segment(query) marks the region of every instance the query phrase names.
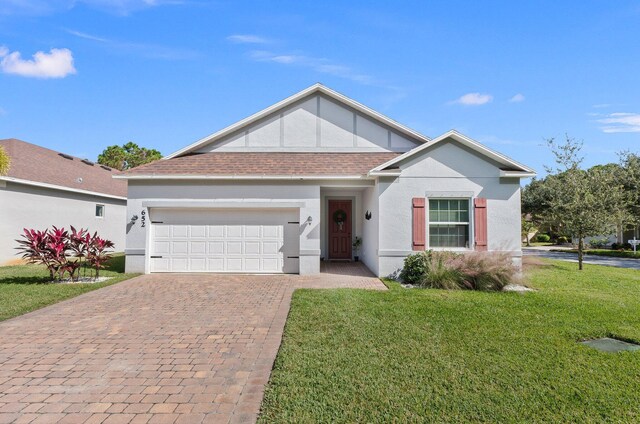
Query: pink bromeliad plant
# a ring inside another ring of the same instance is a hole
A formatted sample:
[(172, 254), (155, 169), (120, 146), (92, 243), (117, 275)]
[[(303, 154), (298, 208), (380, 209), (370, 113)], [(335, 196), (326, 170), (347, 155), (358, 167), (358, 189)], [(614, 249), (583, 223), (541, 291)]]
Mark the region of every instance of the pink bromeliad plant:
[(78, 280), (81, 266), (86, 269), (87, 265), (95, 269), (95, 278), (99, 277), (99, 270), (104, 268), (104, 264), (110, 257), (109, 249), (114, 247), (113, 242), (101, 238), (95, 233), (91, 235), (88, 230), (83, 229), (77, 230), (72, 226), (70, 232), (64, 229), (53, 226), (52, 229), (47, 229), (43, 231), (25, 228), (20, 240), (16, 240), (19, 245), (18, 249), (23, 259), (30, 263), (42, 264), (48, 269), (51, 280), (62, 280), (67, 273), (74, 282)]

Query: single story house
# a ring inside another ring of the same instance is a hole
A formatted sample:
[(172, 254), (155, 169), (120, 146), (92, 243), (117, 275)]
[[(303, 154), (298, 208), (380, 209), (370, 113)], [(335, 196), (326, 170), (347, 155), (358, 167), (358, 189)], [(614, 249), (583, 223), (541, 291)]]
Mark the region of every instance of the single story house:
[[(390, 275), (402, 267), (404, 258), (413, 252), (428, 249), (505, 251), (517, 261), (521, 258), (520, 227), (520, 178), (536, 175), (533, 170), (453, 130), (431, 139), (321, 84), (316, 84), (239, 122), (202, 139), (158, 161), (113, 176), (128, 181), (128, 217), (133, 226), (127, 235), (126, 272), (170, 272), (319, 273), (321, 260), (352, 260), (356, 254), (372, 272), (379, 276)], [(358, 237), (361, 241), (359, 252), (354, 251), (353, 244)]]
[(15, 248), (19, 245), (14, 241), (20, 238), (24, 228), (44, 229), (52, 226), (86, 228), (114, 242), (116, 251), (125, 249), (126, 182), (111, 178), (119, 172), (90, 161), (55, 151), (16, 139), (3, 139), (0, 143), (10, 157), (11, 163), (8, 174), (0, 177), (0, 266), (20, 261)]

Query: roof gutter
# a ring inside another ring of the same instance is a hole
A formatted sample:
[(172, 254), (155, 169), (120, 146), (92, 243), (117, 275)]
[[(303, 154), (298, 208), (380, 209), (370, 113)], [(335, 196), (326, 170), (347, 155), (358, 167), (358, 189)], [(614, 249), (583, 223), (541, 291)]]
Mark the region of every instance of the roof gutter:
[(524, 178), (535, 177), (537, 174), (534, 172), (509, 171), (502, 170), (500, 170), (500, 177), (507, 178)]

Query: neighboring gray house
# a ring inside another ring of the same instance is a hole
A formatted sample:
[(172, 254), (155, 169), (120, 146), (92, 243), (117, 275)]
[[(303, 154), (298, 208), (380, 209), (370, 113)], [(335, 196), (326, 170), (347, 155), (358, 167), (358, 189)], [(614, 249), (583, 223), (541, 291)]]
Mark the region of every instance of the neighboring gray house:
[(15, 248), (24, 228), (44, 229), (52, 226), (86, 228), (114, 242), (116, 251), (124, 250), (125, 241), (126, 183), (112, 178), (118, 172), (106, 167), (16, 139), (6, 139), (0, 141), (11, 159), (11, 165), (7, 176), (0, 176), (0, 266), (19, 261)]
[(127, 235), (126, 272), (246, 272), (318, 274), (321, 260), (353, 260), (352, 241), (362, 238), (361, 261), (378, 276), (386, 276), (401, 268), (405, 257), (415, 251), (428, 249), (508, 251), (517, 263), (520, 259), (520, 178), (536, 175), (533, 170), (453, 130), (432, 140), (332, 90), (317, 84), (241, 121), (153, 163), (130, 170), (114, 178), (128, 180), (128, 217), (132, 225)]

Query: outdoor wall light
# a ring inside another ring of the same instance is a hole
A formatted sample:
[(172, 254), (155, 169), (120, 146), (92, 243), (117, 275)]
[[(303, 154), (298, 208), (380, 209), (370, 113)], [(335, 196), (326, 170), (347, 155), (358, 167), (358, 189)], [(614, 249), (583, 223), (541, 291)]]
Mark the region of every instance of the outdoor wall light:
[(372, 213), (371, 212), (367, 210), (365, 214), (365, 218), (366, 220), (370, 220), (372, 216)]
[(136, 224), (134, 223), (138, 220), (138, 216), (137, 215), (133, 215), (130, 222), (132, 223), (130, 224)]
[(313, 220), (312, 221), (312, 216), (309, 216), (307, 219), (308, 226), (309, 225), (311, 225)]

